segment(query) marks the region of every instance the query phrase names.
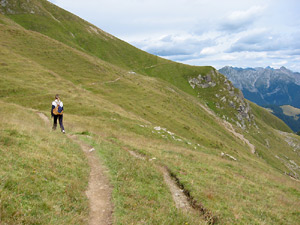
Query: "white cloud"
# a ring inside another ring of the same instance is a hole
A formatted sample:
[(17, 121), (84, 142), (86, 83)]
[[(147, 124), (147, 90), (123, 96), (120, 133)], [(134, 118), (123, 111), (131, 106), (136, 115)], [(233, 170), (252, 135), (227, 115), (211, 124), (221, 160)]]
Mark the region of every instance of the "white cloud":
[[(155, 37), (148, 39), (140, 40), (132, 43), (142, 49), (151, 53), (156, 54), (162, 56), (175, 56), (177, 55), (181, 57), (184, 55), (189, 55), (194, 58), (196, 53), (198, 56), (202, 50), (208, 46), (212, 46), (216, 44), (214, 40), (208, 36), (202, 36), (190, 34), (173, 34), (175, 35), (170, 35)], [(208, 51), (204, 50), (207, 55)], [(213, 55), (212, 49), (210, 51)]]
[(200, 53), (202, 55), (212, 55), (217, 53), (218, 52), (216, 48), (214, 47), (205, 47), (207, 48), (203, 48)]
[(273, 67), (280, 67), (287, 64), (289, 62), (285, 60), (282, 61), (274, 62), (272, 64)]
[(251, 24), (255, 23), (255, 22), (262, 14), (266, 7), (260, 6), (254, 6), (250, 8), (250, 9), (242, 11), (236, 11), (232, 12), (229, 16), (225, 17), (223, 21), (220, 25), (220, 29), (222, 30), (235, 31), (239, 31), (247, 29)]
[(229, 20), (233, 22), (240, 21), (244, 21), (253, 20), (253, 16), (254, 17), (261, 15), (263, 11), (264, 11), (266, 7), (260, 6), (254, 6), (245, 11), (235, 11), (231, 13), (228, 17)]

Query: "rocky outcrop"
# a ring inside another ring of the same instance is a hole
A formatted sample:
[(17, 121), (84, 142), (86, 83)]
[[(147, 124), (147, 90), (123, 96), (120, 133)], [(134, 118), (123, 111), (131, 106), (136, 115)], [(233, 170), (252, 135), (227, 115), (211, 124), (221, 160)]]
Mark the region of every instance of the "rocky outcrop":
[(34, 4), (30, 1), (32, 0), (0, 0), (0, 13), (5, 14), (22, 14), (26, 13), (35, 14), (42, 14), (42, 11), (40, 3), (38, 4)]
[[(204, 92), (208, 89), (215, 91), (213, 102), (218, 110), (217, 114), (218, 114), (224, 119), (233, 122), (244, 130), (247, 126), (247, 124), (254, 124), (254, 117), (251, 111), (250, 105), (245, 99), (243, 93), (239, 89), (235, 88), (231, 82), (225, 77), (214, 69), (205, 75), (200, 74), (195, 77), (190, 77), (188, 81), (191, 87), (199, 90), (198, 97), (200, 97), (206, 93)], [(223, 110), (227, 108), (228, 109), (234, 109), (235, 113), (234, 114), (236, 115), (230, 118), (225, 112), (229, 110)]]
[(191, 78), (189, 79), (189, 83), (193, 89), (196, 87), (200, 88), (204, 88), (213, 87), (217, 85), (215, 84), (217, 83), (213, 82), (212, 77), (216, 76), (215, 75), (215, 71), (214, 71), (210, 73), (204, 76), (203, 77), (200, 73), (198, 76), (199, 77)]
[(203, 88), (214, 87), (216, 84), (215, 83), (211, 81), (211, 76), (209, 75), (202, 77), (200, 74), (197, 78), (193, 78), (189, 80), (189, 82), (193, 89), (196, 87)]

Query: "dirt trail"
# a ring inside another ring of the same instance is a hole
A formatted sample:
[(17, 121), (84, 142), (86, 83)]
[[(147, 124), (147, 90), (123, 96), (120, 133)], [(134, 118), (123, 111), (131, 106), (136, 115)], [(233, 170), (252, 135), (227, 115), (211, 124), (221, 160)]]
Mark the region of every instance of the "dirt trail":
[[(208, 224), (214, 224), (217, 222), (218, 218), (212, 215), (212, 213), (208, 210), (200, 203), (195, 200), (190, 194), (189, 191), (185, 190), (184, 188), (176, 176), (172, 175), (171, 173), (166, 166), (156, 165), (158, 164), (154, 163), (154, 166), (162, 173), (164, 180), (170, 191), (174, 202), (177, 209), (179, 209), (186, 213), (188, 213), (199, 214), (207, 223)], [(126, 147), (121, 147), (134, 157), (141, 160), (145, 160), (152, 161), (153, 159), (154, 158), (150, 159), (143, 155), (142, 155), (130, 150)]]
[[(176, 182), (171, 176), (167, 168), (160, 166), (155, 165), (158, 169), (163, 175), (164, 180), (169, 189), (171, 193), (176, 206), (176, 208), (180, 209), (186, 212), (191, 212), (195, 211), (190, 204), (188, 199), (186, 195), (184, 194), (184, 190), (183, 190), (178, 186)], [(146, 157), (128, 149), (127, 147), (123, 147), (123, 149), (127, 151), (134, 157), (141, 160), (148, 160)]]
[(111, 201), (112, 188), (109, 184), (109, 181), (106, 175), (107, 171), (101, 163), (92, 148), (84, 143), (78, 140), (75, 135), (69, 135), (67, 136), (80, 145), (85, 154), (88, 159), (89, 165), (91, 169), (89, 177), (88, 191), (87, 189), (86, 194), (90, 203), (90, 212), (89, 225), (107, 225), (112, 224), (112, 217), (113, 207)]
[(245, 138), (242, 134), (236, 132), (233, 127), (231, 123), (230, 125), (230, 123), (226, 121), (222, 121), (226, 129), (230, 132), (235, 136), (237, 137), (248, 145), (250, 149), (252, 154), (255, 154), (255, 146), (249, 142), (249, 140)]
[(184, 194), (184, 190), (180, 189), (177, 184), (174, 180), (170, 175), (168, 170), (164, 167), (161, 167), (159, 168), (163, 175), (165, 183), (166, 183), (171, 193), (176, 206), (176, 208), (183, 210), (185, 212), (191, 212), (195, 211), (190, 204), (188, 199), (186, 195)]
[[(88, 188), (86, 194), (89, 200), (90, 210), (89, 221), (89, 225), (107, 225), (112, 224), (112, 217), (113, 207), (111, 201), (112, 188), (109, 183), (107, 176), (107, 171), (101, 163), (99, 159), (91, 147), (77, 139), (76, 135), (71, 135), (67, 134), (68, 138), (79, 144), (84, 152), (88, 160), (89, 165), (91, 169), (89, 177)], [(40, 112), (36, 112), (39, 117), (46, 123), (50, 126), (50, 121), (47, 116)]]
[(50, 124), (50, 121), (48, 117), (44, 114), (40, 112), (36, 112), (41, 119), (47, 124)]
[(255, 154), (255, 146), (249, 142), (249, 140), (245, 138), (242, 134), (236, 132), (233, 127), (230, 123), (221, 119), (212, 111), (203, 105), (199, 103), (199, 106), (203, 109), (208, 113), (216, 118), (220, 125), (222, 125), (228, 131), (248, 145), (252, 154)]

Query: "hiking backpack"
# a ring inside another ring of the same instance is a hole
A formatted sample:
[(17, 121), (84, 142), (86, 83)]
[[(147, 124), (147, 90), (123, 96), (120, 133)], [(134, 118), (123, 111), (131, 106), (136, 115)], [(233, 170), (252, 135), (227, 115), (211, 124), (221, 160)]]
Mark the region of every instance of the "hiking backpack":
[(53, 110), (53, 114), (56, 115), (62, 115), (63, 114), (63, 110), (61, 106), (59, 106), (61, 105), (57, 103), (57, 105)]

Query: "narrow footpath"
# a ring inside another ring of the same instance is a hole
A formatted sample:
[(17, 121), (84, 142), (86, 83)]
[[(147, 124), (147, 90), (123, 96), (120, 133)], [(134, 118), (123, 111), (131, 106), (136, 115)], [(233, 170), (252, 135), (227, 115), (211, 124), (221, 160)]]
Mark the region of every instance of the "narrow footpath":
[[(86, 194), (89, 200), (90, 211), (89, 218), (89, 225), (108, 225), (112, 224), (112, 218), (113, 206), (111, 200), (112, 188), (109, 183), (107, 176), (107, 171), (101, 162), (99, 158), (93, 148), (79, 140), (75, 135), (71, 135), (67, 134), (68, 138), (80, 145), (81, 148), (87, 157), (90, 168), (90, 173), (89, 177), (88, 188)], [(37, 112), (37, 114), (47, 125), (51, 125), (50, 121), (47, 116), (40, 112)]]
[(219, 124), (225, 128), (225, 129), (231, 133), (236, 137), (243, 141), (244, 143), (248, 145), (252, 154), (254, 154), (256, 153), (254, 145), (250, 143), (251, 142), (247, 139), (241, 134), (235, 131), (232, 125), (228, 122), (219, 118), (214, 112), (205, 106), (199, 103), (197, 104), (209, 114), (213, 116), (217, 120)]

